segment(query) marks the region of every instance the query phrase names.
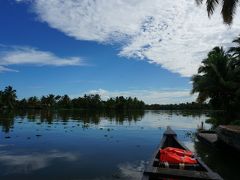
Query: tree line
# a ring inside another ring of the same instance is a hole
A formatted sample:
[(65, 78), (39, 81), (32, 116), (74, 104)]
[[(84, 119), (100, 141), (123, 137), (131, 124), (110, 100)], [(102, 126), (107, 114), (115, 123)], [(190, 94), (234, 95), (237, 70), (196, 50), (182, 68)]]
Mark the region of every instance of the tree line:
[(63, 95), (63, 96), (51, 94), (38, 98), (37, 96), (33, 96), (28, 98), (24, 98), (19, 100), (18, 101), (16, 91), (11, 86), (7, 86), (3, 91), (0, 91), (0, 109), (91, 109), (91, 110), (95, 109), (99, 110), (100, 109), (123, 110), (140, 110), (144, 109), (155, 110), (192, 110), (209, 109), (208, 104), (202, 104), (193, 102), (191, 103), (171, 104), (163, 105), (159, 104), (155, 104), (147, 105), (143, 101), (136, 99), (138, 98), (126, 97), (121, 96), (114, 98), (110, 98), (105, 101), (101, 99), (100, 95), (96, 94), (83, 95), (83, 97), (79, 97), (71, 99), (68, 95)]
[(145, 108), (151, 110), (208, 110), (210, 109), (210, 105), (207, 103), (202, 103), (192, 102), (190, 103), (186, 102), (188, 103), (172, 104), (156, 104), (146, 105)]
[(145, 105), (143, 101), (136, 99), (138, 98), (126, 97), (121, 96), (114, 98), (110, 98), (106, 101), (102, 100), (99, 94), (94, 94), (84, 95), (83, 97), (79, 97), (71, 99), (68, 95), (62, 95), (64, 96), (50, 94), (46, 96), (39, 98), (37, 96), (33, 96), (28, 98), (24, 98), (19, 100), (18, 101), (16, 91), (11, 86), (7, 86), (3, 91), (0, 91), (0, 109), (106, 109), (121, 110), (125, 110), (144, 109)]

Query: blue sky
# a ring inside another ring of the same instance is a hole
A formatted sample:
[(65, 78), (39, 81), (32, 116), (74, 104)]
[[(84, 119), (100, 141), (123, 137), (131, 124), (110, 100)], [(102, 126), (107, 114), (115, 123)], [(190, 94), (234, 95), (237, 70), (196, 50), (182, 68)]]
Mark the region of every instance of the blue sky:
[[(190, 81), (191, 75), (195, 73), (202, 59), (211, 48), (217, 45), (227, 46), (239, 31), (239, 23), (235, 22), (234, 27), (226, 28), (217, 16), (209, 20), (206, 15), (204, 10), (185, 0), (174, 6), (171, 1), (163, 2), (159, 0), (153, 0), (150, 4), (148, 0), (116, 1), (110, 0), (90, 1), (70, 0), (63, 3), (59, 0), (1, 0), (0, 8), (0, 89), (10, 84), (16, 89), (19, 98), (35, 95), (39, 96), (51, 93), (63, 95), (67, 94), (73, 97), (80, 96), (86, 93), (100, 93), (104, 99), (109, 97), (122, 95), (127, 96), (135, 96), (147, 103), (175, 103), (193, 101), (195, 97), (190, 95), (191, 86)], [(196, 7), (196, 12), (189, 11)], [(161, 8), (166, 6), (171, 9)]]

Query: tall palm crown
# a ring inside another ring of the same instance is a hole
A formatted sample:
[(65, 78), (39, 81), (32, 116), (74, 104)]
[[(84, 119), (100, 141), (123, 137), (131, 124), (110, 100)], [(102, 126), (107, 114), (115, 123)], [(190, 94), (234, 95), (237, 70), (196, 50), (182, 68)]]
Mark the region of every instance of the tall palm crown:
[[(226, 24), (230, 24), (232, 23), (235, 12), (237, 6), (239, 1), (237, 0), (206, 0), (206, 6), (209, 18), (212, 14), (213, 14), (217, 6), (221, 4), (222, 6), (221, 12), (223, 19), (223, 20)], [(204, 0), (194, 0), (196, 1), (198, 5), (202, 4)]]
[(232, 49), (232, 53), (226, 52), (221, 47), (216, 47), (211, 51), (210, 51), (206, 59), (203, 60), (201, 65), (198, 70), (198, 74), (197, 74), (192, 77), (193, 85), (192, 93), (198, 93), (197, 101), (201, 103), (206, 101), (209, 99), (211, 104), (216, 108), (219, 108), (227, 110), (232, 110), (235, 108), (239, 108), (240, 104), (240, 59), (236, 57), (235, 53)]
[(16, 94), (16, 90), (14, 90), (11, 86), (7, 86), (3, 92), (2, 93), (2, 98), (5, 105), (9, 108), (13, 108), (16, 102), (16, 98), (17, 98)]
[(202, 61), (202, 66), (200, 66), (198, 70), (198, 74), (193, 76), (192, 78), (193, 82), (193, 86), (192, 93), (194, 93), (199, 92), (198, 96), (197, 101), (201, 103), (205, 101), (209, 98), (217, 99), (218, 97), (215, 96), (222, 96), (224, 92), (223, 90), (225, 75), (226, 77), (226, 64), (228, 63), (228, 59), (227, 56), (222, 48), (216, 47), (209, 53), (207, 58)]

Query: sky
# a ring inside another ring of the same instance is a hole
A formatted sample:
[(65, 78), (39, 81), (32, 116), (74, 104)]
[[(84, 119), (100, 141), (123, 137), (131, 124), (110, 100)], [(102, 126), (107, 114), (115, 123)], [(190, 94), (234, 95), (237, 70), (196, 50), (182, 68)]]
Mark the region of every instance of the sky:
[(11, 84), (17, 91), (18, 98), (27, 98), (34, 95), (40, 96), (52, 93), (62, 95), (67, 94), (72, 98), (91, 93), (99, 93), (103, 99), (118, 96), (131, 96), (139, 98), (149, 104), (155, 103), (164, 104), (186, 102), (193, 102), (197, 95), (190, 95), (191, 87), (191, 76), (196, 73), (201, 62), (213, 47), (218, 46), (229, 47), (233, 39), (239, 35), (240, 21), (236, 18), (231, 26), (223, 24), (219, 9), (209, 20), (204, 6), (197, 7), (194, 0), (164, 0), (65, 0), (0, 0), (0, 90)]

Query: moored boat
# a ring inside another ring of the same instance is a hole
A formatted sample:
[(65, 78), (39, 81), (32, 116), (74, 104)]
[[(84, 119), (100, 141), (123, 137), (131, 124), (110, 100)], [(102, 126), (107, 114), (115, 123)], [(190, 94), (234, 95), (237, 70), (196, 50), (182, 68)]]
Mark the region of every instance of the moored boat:
[(182, 179), (180, 180), (191, 179), (218, 180), (222, 180), (222, 179), (218, 174), (214, 172), (195, 155), (191, 157), (196, 160), (196, 163), (192, 164), (184, 163), (172, 163), (164, 162), (160, 161), (161, 151), (161, 150), (165, 149), (169, 147), (181, 149), (184, 151), (188, 151), (189, 153), (189, 149), (184, 145), (180, 142), (179, 142), (177, 138), (177, 134), (169, 127), (167, 127), (167, 129), (164, 133), (161, 141), (151, 161), (144, 171), (142, 180), (163, 180), (167, 179), (176, 180)]

